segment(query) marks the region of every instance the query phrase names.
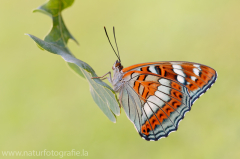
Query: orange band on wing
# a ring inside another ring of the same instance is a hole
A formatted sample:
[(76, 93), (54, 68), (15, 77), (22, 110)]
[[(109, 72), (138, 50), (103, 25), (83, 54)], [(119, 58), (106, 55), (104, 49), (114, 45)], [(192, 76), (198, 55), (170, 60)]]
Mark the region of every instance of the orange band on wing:
[[(148, 120), (143, 124), (141, 128), (141, 132), (146, 135), (149, 135), (149, 133), (152, 129), (153, 131), (157, 125), (161, 125), (159, 124), (162, 123), (164, 119), (167, 119), (170, 115), (170, 113), (175, 111), (174, 109), (179, 107), (181, 104), (182, 103), (176, 100), (177, 99), (173, 99), (167, 104), (156, 112), (155, 111), (155, 115), (153, 115), (149, 118), (149, 122)], [(160, 123), (159, 122), (160, 120)]]
[(134, 73), (143, 74), (153, 75), (161, 77), (163, 76), (149, 72), (139, 71), (130, 71), (125, 74), (124, 75), (122, 78), (124, 78)]
[(133, 65), (122, 69), (122, 71), (123, 73), (135, 68), (138, 67), (142, 66), (147, 65), (155, 64), (157, 62), (152, 62), (148, 63), (145, 63)]
[(168, 62), (151, 62), (147, 63), (143, 63), (130, 66), (122, 69), (123, 73), (131, 70), (135, 68), (147, 65), (158, 64), (162, 64), (160, 63), (164, 64), (162, 63), (167, 64), (171, 64)]
[[(133, 87), (135, 91), (139, 94), (139, 90), (140, 82), (136, 81), (135, 82), (134, 87)], [(138, 79), (138, 80), (143, 81), (143, 79), (144, 79), (146, 75), (140, 75)]]

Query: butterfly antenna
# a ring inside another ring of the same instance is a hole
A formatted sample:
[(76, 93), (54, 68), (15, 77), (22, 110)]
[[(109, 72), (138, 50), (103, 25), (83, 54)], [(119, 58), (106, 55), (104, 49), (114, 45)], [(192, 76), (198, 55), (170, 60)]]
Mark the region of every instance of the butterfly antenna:
[(115, 31), (115, 27), (113, 27), (113, 32), (116, 46), (118, 54), (119, 60), (120, 64), (121, 63), (120, 56), (117, 44), (116, 40)]
[(106, 29), (105, 25), (104, 28), (104, 29), (109, 42), (115, 54), (119, 60), (120, 62), (120, 59), (116, 52), (111, 43), (108, 35)]

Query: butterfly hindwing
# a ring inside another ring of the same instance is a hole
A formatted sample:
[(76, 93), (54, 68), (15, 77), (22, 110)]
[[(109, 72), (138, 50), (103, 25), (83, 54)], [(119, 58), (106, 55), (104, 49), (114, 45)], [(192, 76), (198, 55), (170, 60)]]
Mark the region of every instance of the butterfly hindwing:
[(122, 89), (120, 93), (120, 97), (119, 97), (121, 104), (122, 105), (125, 112), (130, 121), (134, 123), (135, 127), (138, 130), (136, 131), (140, 131), (141, 123), (142, 123), (141, 119), (142, 115), (141, 106), (141, 102), (136, 93), (135, 94), (130, 86), (126, 83), (127, 84), (124, 84)]
[[(198, 64), (186, 62), (158, 62), (154, 63), (139, 64), (122, 69), (124, 74), (123, 79), (125, 83), (122, 91), (120, 100), (126, 113), (131, 121), (133, 122), (137, 130), (142, 137), (147, 140), (156, 140), (168, 136), (170, 132), (177, 130), (179, 122), (184, 116), (186, 112), (190, 110), (192, 103), (214, 83), (216, 79), (216, 72), (209, 67)], [(135, 109), (137, 108), (136, 112), (132, 114), (128, 112)], [(136, 117), (137, 114), (141, 115), (141, 119)]]
[[(140, 132), (139, 132), (141, 136), (148, 140), (157, 140), (162, 137), (166, 137), (171, 131), (175, 131), (177, 129), (179, 121), (182, 119), (185, 113), (190, 110), (190, 98), (186, 88), (174, 82), (164, 78), (158, 77), (157, 78), (153, 75), (144, 74), (145, 78), (145, 81), (133, 80), (128, 81), (129, 85), (133, 88), (135, 88), (134, 85), (139, 87), (139, 90), (143, 87), (145, 88), (141, 91), (135, 90), (135, 94), (138, 94), (139, 98), (143, 101), (142, 109), (143, 113), (142, 118), (142, 127)], [(150, 80), (152, 79), (157, 80), (157, 82)], [(142, 74), (138, 76), (144, 76)], [(177, 88), (175, 89), (171, 87)]]

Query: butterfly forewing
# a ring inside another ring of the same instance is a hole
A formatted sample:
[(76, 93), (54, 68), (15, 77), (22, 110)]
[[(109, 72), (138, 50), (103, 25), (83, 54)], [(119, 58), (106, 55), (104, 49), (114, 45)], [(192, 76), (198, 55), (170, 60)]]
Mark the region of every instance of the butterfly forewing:
[(185, 113), (191, 109), (191, 106), (196, 99), (208, 89), (210, 88), (215, 81), (217, 77), (215, 70), (207, 66), (195, 63), (185, 62), (156, 62), (152, 63), (147, 63), (134, 65), (123, 69), (122, 72), (125, 83), (120, 93), (120, 100), (125, 111), (128, 117), (134, 124), (137, 130), (142, 137), (147, 140), (156, 140), (168, 136), (170, 132), (177, 130), (179, 122), (184, 117)]

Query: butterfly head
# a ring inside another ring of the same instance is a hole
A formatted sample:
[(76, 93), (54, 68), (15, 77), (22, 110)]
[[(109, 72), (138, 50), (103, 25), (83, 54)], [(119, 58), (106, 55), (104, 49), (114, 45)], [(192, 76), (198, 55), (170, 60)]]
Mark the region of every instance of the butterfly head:
[(121, 61), (120, 63), (117, 59), (112, 68), (113, 70), (118, 69), (119, 69), (119, 71), (123, 69), (123, 66), (121, 65)]

